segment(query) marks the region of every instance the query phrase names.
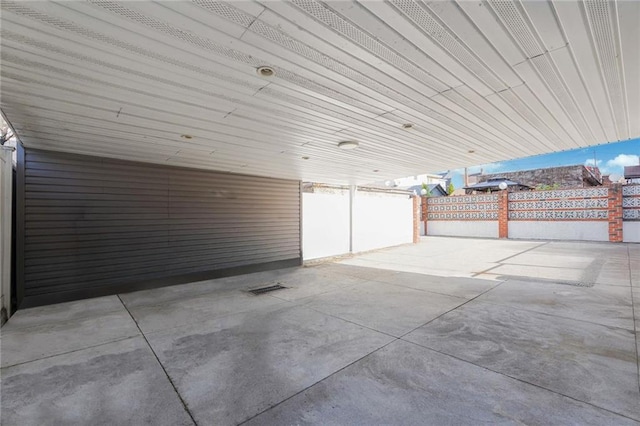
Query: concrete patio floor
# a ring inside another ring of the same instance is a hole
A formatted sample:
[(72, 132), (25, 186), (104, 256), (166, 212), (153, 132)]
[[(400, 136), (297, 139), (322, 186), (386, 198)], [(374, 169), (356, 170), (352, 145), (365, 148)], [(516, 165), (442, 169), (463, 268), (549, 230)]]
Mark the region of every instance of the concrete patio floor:
[[(425, 237), (420, 244), (381, 250), (330, 263), (187, 284), (18, 311), (1, 330), (1, 424), (6, 425), (225, 425), (229, 424), (276, 425), (303, 424), (340, 425), (552, 424), (599, 425), (640, 424), (640, 399), (637, 331), (640, 327), (640, 245), (566, 242), (514, 241)], [(246, 290), (276, 283), (289, 288), (257, 296)]]

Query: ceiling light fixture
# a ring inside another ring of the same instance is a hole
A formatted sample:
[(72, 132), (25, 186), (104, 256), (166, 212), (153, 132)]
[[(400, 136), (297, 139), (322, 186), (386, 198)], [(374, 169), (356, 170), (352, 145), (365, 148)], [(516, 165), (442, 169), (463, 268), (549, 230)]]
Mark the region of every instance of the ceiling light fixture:
[(356, 141), (343, 141), (337, 144), (340, 149), (347, 150), (352, 150), (359, 147), (359, 143)]
[(273, 68), (266, 66), (261, 66), (256, 69), (258, 75), (262, 77), (271, 77), (275, 75), (275, 71)]

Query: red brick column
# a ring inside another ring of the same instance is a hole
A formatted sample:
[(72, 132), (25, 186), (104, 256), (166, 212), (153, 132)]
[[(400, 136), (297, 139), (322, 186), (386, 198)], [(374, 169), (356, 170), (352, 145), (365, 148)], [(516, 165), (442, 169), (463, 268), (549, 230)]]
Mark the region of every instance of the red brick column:
[(498, 237), (501, 239), (508, 238), (508, 191), (502, 189), (498, 194), (498, 215), (499, 229), (499, 233)]
[(425, 235), (428, 235), (427, 230), (427, 209), (428, 197), (423, 196), (422, 198), (421, 196), (421, 219), (424, 224), (424, 229)]
[(619, 184), (612, 184), (608, 190), (608, 220), (609, 242), (623, 242), (623, 201), (622, 186)]
[(420, 197), (416, 195), (412, 197), (413, 199), (413, 243), (419, 243), (420, 239), (420, 220), (421, 216), (420, 207)]

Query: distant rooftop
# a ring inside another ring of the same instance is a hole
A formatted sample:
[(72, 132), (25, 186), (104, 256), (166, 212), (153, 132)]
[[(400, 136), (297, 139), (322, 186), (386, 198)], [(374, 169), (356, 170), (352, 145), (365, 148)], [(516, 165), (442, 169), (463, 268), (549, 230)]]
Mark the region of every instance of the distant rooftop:
[(636, 165), (638, 166), (628, 166), (624, 167), (624, 178), (627, 179), (636, 179), (640, 178), (640, 165)]
[(496, 191), (500, 190), (500, 184), (504, 182), (508, 188), (520, 190), (525, 190), (532, 189), (532, 187), (509, 179), (505, 177), (492, 177), (486, 181), (463, 187), (466, 190), (473, 190), (483, 192), (491, 191), (496, 190)]

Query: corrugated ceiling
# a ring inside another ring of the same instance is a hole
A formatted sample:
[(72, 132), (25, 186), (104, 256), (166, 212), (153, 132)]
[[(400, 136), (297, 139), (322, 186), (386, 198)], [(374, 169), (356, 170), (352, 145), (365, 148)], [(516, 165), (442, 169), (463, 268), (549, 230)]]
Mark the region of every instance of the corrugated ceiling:
[[(26, 146), (175, 165), (322, 182), (359, 183), (640, 137), (640, 1), (567, 1), (417, 2), (406, 0), (324, 3), (311, 0), (267, 1), (116, 2), (97, 0), (86, 2), (2, 2), (1, 107)], [(338, 141), (357, 140), (361, 146), (352, 152), (337, 149)], [(259, 77), (256, 67), (273, 67), (274, 77)]]

